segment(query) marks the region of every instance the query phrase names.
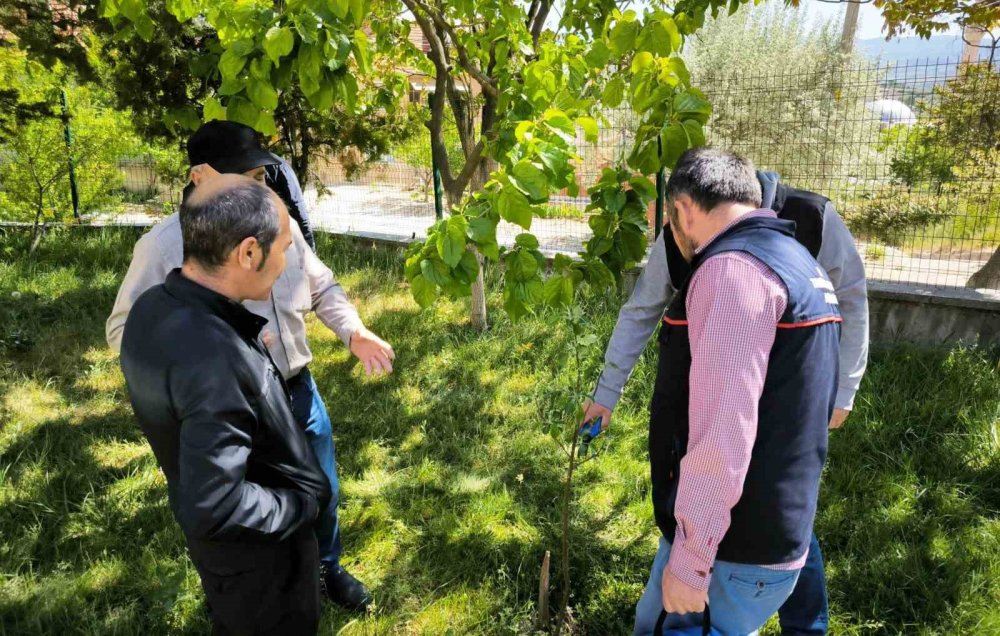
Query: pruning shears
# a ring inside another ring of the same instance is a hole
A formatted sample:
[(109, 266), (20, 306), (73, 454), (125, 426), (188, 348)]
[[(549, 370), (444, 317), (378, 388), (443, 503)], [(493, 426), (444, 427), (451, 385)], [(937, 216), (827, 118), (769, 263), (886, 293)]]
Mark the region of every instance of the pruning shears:
[(590, 422), (586, 422), (581, 426), (580, 430), (582, 437), (580, 445), (578, 449), (578, 457), (583, 458), (588, 454), (590, 444), (602, 431), (603, 416), (599, 416)]

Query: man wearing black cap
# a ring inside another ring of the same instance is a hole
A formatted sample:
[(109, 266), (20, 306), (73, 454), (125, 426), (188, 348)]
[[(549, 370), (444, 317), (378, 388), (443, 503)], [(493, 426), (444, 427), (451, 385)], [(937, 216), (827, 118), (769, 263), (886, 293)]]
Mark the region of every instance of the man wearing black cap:
[[(187, 146), (190, 166), (208, 165), (220, 173), (242, 174), (261, 181), (277, 193), (287, 207), (290, 216), (298, 225), (307, 243), (315, 250), (315, 242), (301, 186), (291, 166), (284, 160), (260, 146), (258, 134), (250, 127), (234, 122), (216, 120), (203, 125), (189, 140)], [(185, 190), (185, 195), (194, 187), (192, 182)]]
[[(305, 316), (311, 311), (335, 333), (364, 365), (369, 374), (391, 373), (394, 354), (392, 347), (365, 327), (357, 312), (327, 266), (315, 255), (297, 225), (292, 224), (293, 243), (288, 252), (288, 266), (276, 282), (267, 301), (245, 301), (246, 308), (268, 320), (261, 336), (290, 390), (294, 417), (304, 431), (332, 487), (333, 497), (330, 504), (320, 515), (316, 528), (321, 564), (323, 586), (327, 595), (334, 603), (350, 609), (365, 610), (371, 599), (365, 587), (340, 566), (341, 542), (337, 514), (339, 491), (330, 418), (308, 367), (312, 357), (306, 332)], [(157, 225), (137, 242), (131, 263), (106, 326), (107, 340), (112, 349), (119, 351), (124, 324), (135, 301), (144, 291), (163, 282), (171, 271), (181, 265), (184, 256), (179, 218), (175, 213)], [(253, 130), (226, 122), (209, 122), (196, 132), (189, 143), (189, 159), (203, 162), (192, 167), (192, 185), (185, 189), (186, 195), (198, 184), (210, 179), (217, 173), (240, 173), (263, 181), (265, 168), (277, 166), (280, 159), (259, 147)]]

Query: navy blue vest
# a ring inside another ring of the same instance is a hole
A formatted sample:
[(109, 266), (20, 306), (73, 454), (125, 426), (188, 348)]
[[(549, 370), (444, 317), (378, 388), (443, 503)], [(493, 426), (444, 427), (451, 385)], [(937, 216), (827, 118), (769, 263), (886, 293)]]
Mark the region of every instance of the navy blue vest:
[[(780, 564), (800, 558), (809, 545), (817, 502), (819, 482), (827, 451), (827, 426), (832, 414), (839, 369), (840, 316), (830, 280), (810, 254), (794, 237), (795, 223), (761, 216), (737, 222), (691, 261), (691, 275), (710, 257), (725, 252), (738, 251), (753, 255), (777, 274), (788, 292), (788, 305), (778, 324), (759, 407), (758, 429), (741, 498), (731, 512), (731, 525), (719, 545), (718, 560), (755, 564)], [(691, 276), (680, 287), (665, 315), (660, 334), (660, 362), (651, 408), (649, 439), (654, 510), (657, 524), (665, 537), (672, 542), (676, 526), (674, 506), (681, 461), (688, 447), (689, 378), (691, 359), (687, 328), (686, 299)]]

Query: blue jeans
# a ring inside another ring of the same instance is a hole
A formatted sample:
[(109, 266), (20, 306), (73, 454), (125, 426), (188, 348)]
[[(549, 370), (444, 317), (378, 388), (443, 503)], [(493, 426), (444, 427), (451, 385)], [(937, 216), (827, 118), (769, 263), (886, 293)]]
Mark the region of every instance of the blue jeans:
[[(797, 570), (785, 571), (768, 569), (760, 566), (716, 561), (709, 589), (709, 600), (713, 628), (726, 636), (739, 636), (754, 635), (781, 606), (792, 592), (799, 574)], [(671, 544), (661, 537), (659, 547), (645, 591), (637, 605), (634, 636), (651, 636), (662, 608), (662, 573), (669, 559)], [(699, 612), (694, 614), (669, 614), (664, 627), (670, 628), (695, 627), (702, 625), (702, 616)]]
[(783, 636), (824, 636), (828, 631), (828, 603), (823, 558), (817, 538), (814, 533), (811, 540), (808, 557), (793, 592), (779, 610), (779, 619)]
[(320, 562), (332, 567), (338, 565), (342, 549), (337, 512), (339, 500), (339, 483), (336, 470), (335, 449), (330, 418), (316, 385), (308, 369), (305, 369), (287, 383), (291, 395), (292, 411), (297, 423), (304, 431), (322, 469), (330, 482), (333, 497), (328, 507), (319, 514), (315, 530), (319, 548)]

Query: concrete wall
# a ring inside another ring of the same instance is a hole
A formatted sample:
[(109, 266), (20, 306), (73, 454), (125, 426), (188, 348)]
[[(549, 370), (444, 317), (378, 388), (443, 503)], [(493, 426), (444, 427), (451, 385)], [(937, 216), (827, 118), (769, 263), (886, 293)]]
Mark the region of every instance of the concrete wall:
[(961, 342), (984, 344), (1000, 344), (1000, 294), (961, 289), (923, 289), (893, 284), (870, 282), (869, 287), (871, 338), (873, 342), (912, 342), (924, 344), (943, 344)]

